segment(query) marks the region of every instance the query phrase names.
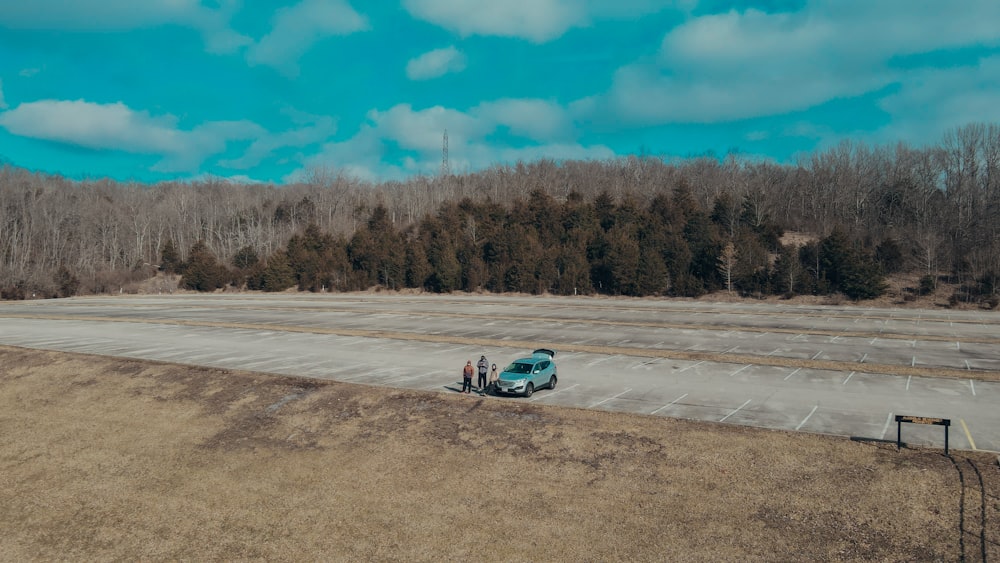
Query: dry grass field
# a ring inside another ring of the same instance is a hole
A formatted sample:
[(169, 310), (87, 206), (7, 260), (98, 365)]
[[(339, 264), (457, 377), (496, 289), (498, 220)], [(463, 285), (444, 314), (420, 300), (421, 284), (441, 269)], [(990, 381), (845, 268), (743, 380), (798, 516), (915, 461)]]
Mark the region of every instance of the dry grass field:
[(268, 560), (725, 561), (877, 560), (882, 561), (1000, 561), (1000, 473), (993, 455), (894, 449), (895, 445), (644, 416), (539, 406), (514, 399), (413, 392), (260, 374), (0, 347), (0, 560)]

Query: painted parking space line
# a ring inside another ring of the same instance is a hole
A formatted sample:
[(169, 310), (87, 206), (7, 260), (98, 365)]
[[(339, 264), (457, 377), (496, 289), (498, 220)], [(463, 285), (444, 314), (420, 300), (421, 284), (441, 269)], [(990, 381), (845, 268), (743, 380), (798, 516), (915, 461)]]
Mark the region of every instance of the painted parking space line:
[(628, 388), (621, 392), (611, 397), (606, 398), (596, 403), (591, 404), (588, 408), (593, 408), (612, 400), (617, 398), (633, 390), (632, 388)]
[(881, 433), (880, 438), (884, 440), (889, 427), (892, 421), (894, 414), (893, 412), (889, 412)]
[(814, 405), (814, 406), (808, 415), (795, 427), (795, 431), (799, 431), (808, 421), (811, 418), (818, 408), (818, 405)]
[(907, 377), (906, 387), (906, 391), (909, 391), (912, 378), (912, 374)]
[(751, 401), (751, 399), (749, 399), (739, 407), (728, 414), (719, 421), (719, 422), (723, 422), (733, 415), (740, 411), (741, 410), (748, 405)]
[(969, 380), (971, 390), (973, 396), (977, 396), (976, 395), (974, 380)]
[(607, 356), (603, 358), (600, 358), (590, 362), (585, 366), (589, 368), (610, 360), (616, 357), (617, 356)]
[(823, 352), (822, 350), (821, 350), (811, 357), (811, 360), (814, 360), (824, 353)]
[(677, 371), (679, 372), (683, 372), (689, 369), (696, 367), (705, 363), (705, 361), (699, 361), (696, 363), (681, 369)]
[(959, 419), (961, 425), (969, 443), (972, 450), (976, 451), (977, 449), (970, 433), (964, 419)]
[(843, 382), (842, 385), (846, 385), (850, 380), (856, 373), (855, 371), (852, 371)]
[(861, 359), (860, 358), (859, 363), (864, 363), (868, 355), (868, 353), (865, 353)]
[(785, 377), (784, 380), (786, 381), (800, 371), (803, 368), (797, 368), (794, 370)]
[(659, 412), (673, 405), (687, 397), (689, 393), (685, 393), (667, 404), (657, 409), (649, 414), (654, 415)]
[(748, 368), (753, 364), (747, 364), (728, 375), (731, 377), (734, 376), (739, 373)]
[(579, 384), (574, 384), (567, 387), (562, 387), (556, 390), (546, 393), (543, 395), (535, 395), (528, 401), (532, 402), (550, 397), (558, 393), (572, 389), (579, 386)]

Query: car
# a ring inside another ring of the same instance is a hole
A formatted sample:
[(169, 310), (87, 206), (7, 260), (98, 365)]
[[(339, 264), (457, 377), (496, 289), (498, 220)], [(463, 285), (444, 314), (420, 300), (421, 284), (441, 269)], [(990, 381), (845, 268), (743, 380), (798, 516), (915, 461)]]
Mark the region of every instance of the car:
[(555, 389), (558, 379), (556, 365), (554, 361), (555, 352), (549, 349), (535, 349), (531, 357), (517, 359), (507, 366), (499, 376), (495, 389), (498, 394), (515, 394), (530, 397), (534, 391), (543, 388)]

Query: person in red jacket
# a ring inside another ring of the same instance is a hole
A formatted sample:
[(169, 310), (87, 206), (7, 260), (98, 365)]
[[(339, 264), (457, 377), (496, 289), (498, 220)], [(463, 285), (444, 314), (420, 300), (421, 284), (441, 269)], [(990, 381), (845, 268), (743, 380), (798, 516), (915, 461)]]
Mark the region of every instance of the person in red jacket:
[(474, 369), (471, 360), (469, 360), (463, 370), (463, 384), (461, 392), (466, 393), (471, 393), (472, 385), (472, 378), (474, 373)]

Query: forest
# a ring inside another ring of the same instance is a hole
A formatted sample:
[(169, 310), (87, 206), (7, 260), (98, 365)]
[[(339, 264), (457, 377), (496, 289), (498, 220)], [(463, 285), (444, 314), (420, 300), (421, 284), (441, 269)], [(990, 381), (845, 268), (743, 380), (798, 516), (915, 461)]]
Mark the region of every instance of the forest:
[(542, 161), (495, 166), (482, 171), (372, 183), (320, 168), (295, 185), (239, 184), (217, 179), (147, 185), (107, 180), (76, 181), (4, 165), (0, 170), (0, 293), (4, 300), (127, 292), (156, 276), (180, 274), (182, 287), (206, 292), (224, 289), (330, 291), (417, 288), (435, 292), (472, 291), (645, 296), (697, 296), (721, 290), (744, 296), (842, 295), (853, 300), (876, 298), (887, 290), (886, 276), (914, 275), (920, 292), (932, 292), (943, 279), (957, 288), (949, 300), (997, 307), (1000, 267), (1000, 125), (972, 124), (950, 131), (935, 146), (871, 145), (850, 141), (782, 163), (733, 155), (674, 159), (632, 156), (606, 161)]

